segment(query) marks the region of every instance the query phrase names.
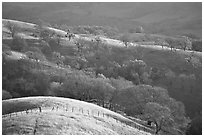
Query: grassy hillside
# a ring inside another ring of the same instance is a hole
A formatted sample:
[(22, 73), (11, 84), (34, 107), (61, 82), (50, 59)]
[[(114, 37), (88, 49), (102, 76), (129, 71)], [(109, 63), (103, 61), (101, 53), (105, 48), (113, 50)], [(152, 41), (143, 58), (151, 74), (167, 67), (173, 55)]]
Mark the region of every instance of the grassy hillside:
[[(127, 123), (132, 123), (134, 126), (134, 122), (116, 113), (93, 104), (71, 99), (66, 98), (50, 97), (29, 97), (27, 98), (10, 99), (2, 102), (2, 113), (3, 115), (2, 120), (3, 124), (2, 131), (3, 135), (20, 135), (24, 134), (31, 135), (35, 134), (36, 135), (90, 135), (134, 135), (143, 134), (141, 135), (150, 134), (133, 127), (126, 124)], [(39, 107), (41, 108), (41, 113), (39, 108)]]

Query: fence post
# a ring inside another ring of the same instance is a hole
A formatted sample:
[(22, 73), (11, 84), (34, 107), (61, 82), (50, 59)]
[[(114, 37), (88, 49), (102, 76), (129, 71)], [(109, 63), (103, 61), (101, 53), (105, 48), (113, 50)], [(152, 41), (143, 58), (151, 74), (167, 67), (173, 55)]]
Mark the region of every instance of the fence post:
[(89, 110), (87, 110), (88, 114), (89, 116)]
[(100, 113), (98, 110), (98, 115), (99, 117), (99, 113)]
[(72, 113), (74, 111), (74, 107), (72, 107)]
[(83, 107), (82, 109), (82, 115), (83, 113)]

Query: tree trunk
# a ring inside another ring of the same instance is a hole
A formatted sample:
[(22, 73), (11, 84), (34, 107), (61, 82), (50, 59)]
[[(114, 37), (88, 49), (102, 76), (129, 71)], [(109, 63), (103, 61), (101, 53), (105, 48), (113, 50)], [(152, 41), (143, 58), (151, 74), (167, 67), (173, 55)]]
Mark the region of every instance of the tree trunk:
[(156, 129), (155, 134), (157, 135), (161, 129), (161, 125), (160, 127), (159, 124), (157, 122), (153, 122), (156, 124)]
[(14, 32), (12, 32), (12, 38), (14, 38)]
[(156, 134), (157, 135), (159, 131), (159, 130), (156, 129), (155, 135)]

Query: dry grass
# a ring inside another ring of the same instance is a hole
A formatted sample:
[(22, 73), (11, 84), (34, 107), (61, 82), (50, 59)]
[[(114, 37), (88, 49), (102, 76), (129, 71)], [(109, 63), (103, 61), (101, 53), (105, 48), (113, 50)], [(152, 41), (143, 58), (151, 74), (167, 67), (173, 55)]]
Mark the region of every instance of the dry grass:
[[(55, 97), (28, 97), (26, 98), (12, 99), (3, 101), (3, 109), (2, 113), (3, 115), (2, 122), (2, 126), (3, 134), (37, 134), (46, 135), (50, 134), (55, 135), (61, 134), (72, 135), (116, 135), (121, 134), (125, 135), (148, 134), (150, 134), (139, 130), (126, 124), (127, 122), (131, 122), (130, 120), (116, 113), (109, 110), (93, 104), (85, 102), (72, 99)], [(38, 111), (41, 106), (42, 112)], [(28, 110), (28, 114), (23, 110)], [(84, 109), (82, 114), (82, 110), (78, 109)], [(71, 111), (74, 107), (73, 112)], [(54, 107), (54, 110), (51, 109)]]

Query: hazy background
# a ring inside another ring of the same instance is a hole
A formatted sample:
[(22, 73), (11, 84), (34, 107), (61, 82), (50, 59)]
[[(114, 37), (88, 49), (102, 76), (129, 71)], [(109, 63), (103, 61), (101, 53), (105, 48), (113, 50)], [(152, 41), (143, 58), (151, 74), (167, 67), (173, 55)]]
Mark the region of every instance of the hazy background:
[(36, 20), (41, 19), (48, 22), (52, 24), (56, 24), (79, 25), (97, 25), (117, 27), (121, 31), (126, 31), (139, 25), (142, 25), (145, 31), (149, 33), (156, 33), (168, 35), (181, 35), (190, 33), (195, 35), (201, 38), (202, 34), (202, 2), (192, 3), (165, 3), (157, 3), (159, 2), (147, 3), (136, 2), (134, 3), (103, 3), (105, 2), (97, 3), (93, 2), (93, 3), (54, 3), (13, 3), (3, 2), (2, 7), (2, 17), (8, 19), (13, 19), (30, 22), (36, 22)]

